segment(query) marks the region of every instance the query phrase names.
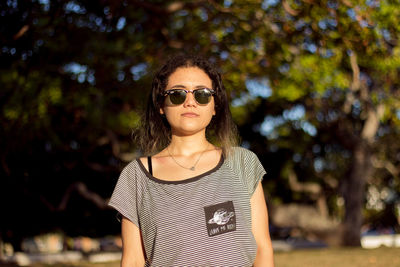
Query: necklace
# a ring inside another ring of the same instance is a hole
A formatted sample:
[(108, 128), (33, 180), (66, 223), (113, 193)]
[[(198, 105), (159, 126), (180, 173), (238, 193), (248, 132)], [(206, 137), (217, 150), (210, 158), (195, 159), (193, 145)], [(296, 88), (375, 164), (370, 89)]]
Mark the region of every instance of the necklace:
[(195, 171), (195, 167), (204, 153), (208, 148), (209, 144), (207, 144), (207, 146), (205, 150), (201, 153), (196, 161), (192, 167), (189, 167), (189, 168), (182, 165), (178, 162), (176, 160), (172, 155), (170, 152), (168, 146), (167, 149), (169, 155), (173, 160), (176, 164), (183, 168), (188, 170)]

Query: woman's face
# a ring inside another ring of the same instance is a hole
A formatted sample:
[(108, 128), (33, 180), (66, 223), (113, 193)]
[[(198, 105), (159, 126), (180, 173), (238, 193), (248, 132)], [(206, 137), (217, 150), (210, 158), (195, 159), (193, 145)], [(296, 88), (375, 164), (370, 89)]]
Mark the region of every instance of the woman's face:
[[(205, 130), (211, 120), (213, 115), (215, 115), (215, 107), (213, 96), (208, 104), (200, 104), (196, 102), (193, 93), (188, 92), (185, 101), (181, 104), (175, 105), (168, 101), (168, 97), (165, 98), (164, 105), (160, 110), (160, 113), (165, 115), (171, 127), (172, 134), (179, 135), (191, 135)], [(197, 67), (182, 67), (179, 68), (169, 76), (168, 83), (165, 89), (166, 91), (174, 89), (178, 89), (193, 90), (201, 88), (208, 88), (212, 89), (212, 82), (208, 75), (201, 69)]]

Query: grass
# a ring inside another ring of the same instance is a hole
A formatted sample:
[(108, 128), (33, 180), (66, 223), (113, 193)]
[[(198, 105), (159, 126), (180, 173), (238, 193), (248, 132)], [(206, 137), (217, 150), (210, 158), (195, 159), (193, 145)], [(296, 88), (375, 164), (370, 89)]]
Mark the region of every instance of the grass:
[(290, 252), (275, 252), (275, 263), (276, 267), (312, 267), (316, 266), (320, 267), (356, 267), (379, 266), (400, 266), (400, 248), (383, 248), (373, 249), (349, 248), (334, 248), (324, 249), (302, 250), (298, 250)]
[[(336, 266), (346, 267), (389, 266), (400, 266), (400, 248), (389, 248), (383, 247), (376, 249), (346, 248), (311, 249), (305, 250), (299, 250), (288, 252), (275, 252), (274, 258), (276, 267), (338, 267)], [(97, 263), (79, 262), (79, 263), (47, 265), (45, 264), (35, 264), (31, 266), (36, 267), (74, 267), (78, 266), (83, 267), (119, 267), (119, 262), (101, 263)]]

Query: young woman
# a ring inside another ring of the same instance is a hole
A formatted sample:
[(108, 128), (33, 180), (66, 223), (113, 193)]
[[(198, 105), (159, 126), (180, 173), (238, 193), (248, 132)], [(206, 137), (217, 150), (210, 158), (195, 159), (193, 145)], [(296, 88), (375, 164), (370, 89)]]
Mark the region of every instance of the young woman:
[(122, 214), (122, 233), (123, 249), (121, 266), (273, 266), (273, 252), (268, 227), (268, 214), (261, 183), (265, 172), (256, 155), (248, 150), (235, 146), (236, 132), (230, 113), (225, 90), (220, 75), (208, 61), (198, 57), (181, 55), (170, 59), (154, 77), (146, 115), (142, 124), (139, 142), (144, 152), (151, 156), (135, 159), (122, 172), (115, 188), (109, 204)]

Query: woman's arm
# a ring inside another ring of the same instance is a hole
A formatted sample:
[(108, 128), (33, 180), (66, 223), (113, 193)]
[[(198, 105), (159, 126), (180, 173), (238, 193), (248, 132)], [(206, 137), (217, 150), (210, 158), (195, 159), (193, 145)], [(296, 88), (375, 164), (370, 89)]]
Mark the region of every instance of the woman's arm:
[(133, 223), (127, 218), (123, 217), (122, 219), (121, 226), (122, 239), (123, 247), (121, 263), (121, 267), (143, 267), (145, 264), (145, 257), (142, 242), (140, 229)]
[(263, 267), (274, 267), (273, 254), (273, 250), (269, 232), (268, 219), (268, 213), (261, 182), (259, 182), (256, 189), (251, 198), (251, 205), (252, 227), (252, 231), (257, 244), (257, 253), (255, 261), (253, 266), (256, 267), (262, 266)]

